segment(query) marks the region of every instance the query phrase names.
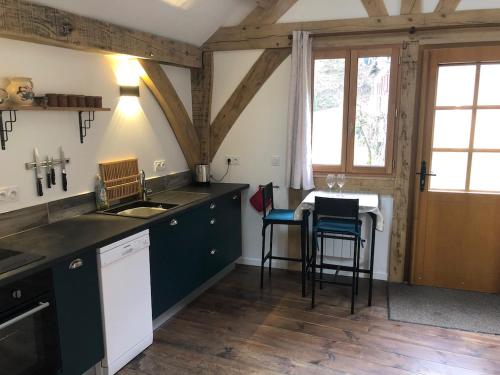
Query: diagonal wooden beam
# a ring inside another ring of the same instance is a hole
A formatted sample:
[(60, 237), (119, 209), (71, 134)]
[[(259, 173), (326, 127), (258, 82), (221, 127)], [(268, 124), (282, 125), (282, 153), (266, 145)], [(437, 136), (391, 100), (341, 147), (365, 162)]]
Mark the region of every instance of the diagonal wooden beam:
[(496, 26), (500, 25), (500, 9), (488, 9), (486, 10), (479, 10), (457, 11), (449, 14), (435, 13), (427, 13), (407, 15), (376, 17), (368, 17), (353, 19), (283, 23), (267, 25), (222, 27), (204, 45), (204, 50), (231, 50), (277, 48), (289, 48), (291, 44), (291, 35), (294, 30), (310, 31), (314, 35), (351, 35), (371, 33), (379, 33), (403, 31), (408, 31), (414, 27), (417, 31), (426, 30), (449, 29), (465, 27), (469, 28), (476, 27)]
[(460, 0), (440, 0), (435, 9), (434, 12), (439, 13), (451, 13), (456, 11), (456, 9), (460, 2)]
[(298, 0), (257, 0), (257, 6), (239, 25), (243, 25), (271, 24), (277, 22)]
[(167, 119), (175, 135), (188, 164), (191, 168), (200, 161), (200, 146), (197, 134), (195, 129), (182, 102), (176, 92), (175, 89), (159, 63), (147, 60), (139, 60), (146, 74), (142, 78), (145, 83), (156, 99)]
[(383, 0), (361, 0), (365, 9), (370, 17), (388, 16), (388, 13), (385, 4)]
[(126, 54), (171, 64), (190, 67), (201, 67), (201, 49), (190, 44), (97, 20), (46, 6), (28, 2), (23, 0), (0, 0), (0, 37), (56, 46), (79, 50)]
[(202, 163), (210, 163), (210, 132), (211, 110), (212, 99), (213, 77), (213, 52), (205, 52), (203, 55), (203, 68), (191, 69), (191, 86), (192, 98), (193, 120), (193, 124), (198, 136), (200, 144), (200, 158)]
[(242, 112), (247, 106), (258, 91), (277, 68), (291, 53), (291, 49), (266, 49), (255, 63), (217, 115), (212, 124), (210, 137), (211, 143), (210, 147), (211, 151), (211, 159), (215, 155), (225, 137)]
[(401, 0), (401, 8), (400, 13), (401, 15), (414, 14), (422, 13), (422, 0)]

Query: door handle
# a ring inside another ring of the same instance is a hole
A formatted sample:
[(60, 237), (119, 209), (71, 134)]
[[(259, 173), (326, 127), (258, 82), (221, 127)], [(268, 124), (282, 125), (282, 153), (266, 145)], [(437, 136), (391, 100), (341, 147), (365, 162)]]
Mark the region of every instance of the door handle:
[(82, 267), (84, 263), (82, 259), (78, 258), (74, 260), (70, 263), (70, 264), (68, 268), (71, 270), (74, 270)]
[(427, 174), (427, 170), (426, 161), (422, 159), (421, 164), (420, 172), (418, 172), (415, 174), (420, 176), (419, 180), (419, 184), (420, 192), (424, 192), (425, 188), (426, 177), (429, 176), (436, 176), (436, 174), (435, 174), (430, 171)]

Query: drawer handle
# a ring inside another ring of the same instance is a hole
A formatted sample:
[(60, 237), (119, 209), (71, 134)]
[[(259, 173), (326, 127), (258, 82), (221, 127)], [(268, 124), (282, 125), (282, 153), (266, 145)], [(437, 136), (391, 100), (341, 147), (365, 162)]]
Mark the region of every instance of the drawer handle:
[(210, 255), (215, 255), (217, 253), (217, 249), (214, 248), (210, 250)]
[(216, 223), (216, 219), (214, 218), (213, 217), (210, 221), (210, 224), (213, 225)]
[(69, 268), (70, 270), (74, 270), (82, 267), (84, 263), (82, 259), (79, 258), (74, 260), (70, 263)]
[(175, 219), (173, 219), (170, 221), (170, 225), (173, 226), (177, 225), (178, 223), (179, 222)]
[(232, 199), (235, 200), (239, 199), (239, 195), (237, 194), (233, 196)]
[(216, 208), (216, 204), (215, 203), (211, 203), (209, 207), (210, 207), (211, 211), (212, 210)]

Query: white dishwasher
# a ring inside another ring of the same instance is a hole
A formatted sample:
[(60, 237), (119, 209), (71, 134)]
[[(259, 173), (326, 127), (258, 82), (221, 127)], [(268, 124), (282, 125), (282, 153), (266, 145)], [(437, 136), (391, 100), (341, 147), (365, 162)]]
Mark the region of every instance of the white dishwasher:
[(149, 229), (97, 250), (104, 337), (105, 357), (97, 366), (98, 374), (109, 375), (114, 374), (145, 349), (153, 343), (149, 251)]

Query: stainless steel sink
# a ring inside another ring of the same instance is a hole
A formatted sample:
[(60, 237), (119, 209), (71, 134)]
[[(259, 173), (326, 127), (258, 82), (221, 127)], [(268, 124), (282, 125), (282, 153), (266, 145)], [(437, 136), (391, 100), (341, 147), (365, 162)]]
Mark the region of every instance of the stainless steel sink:
[(147, 219), (163, 213), (179, 205), (175, 204), (159, 203), (150, 201), (137, 201), (130, 203), (111, 208), (100, 212), (100, 213), (112, 215), (138, 218)]

